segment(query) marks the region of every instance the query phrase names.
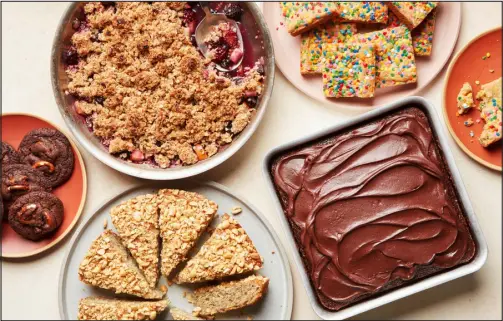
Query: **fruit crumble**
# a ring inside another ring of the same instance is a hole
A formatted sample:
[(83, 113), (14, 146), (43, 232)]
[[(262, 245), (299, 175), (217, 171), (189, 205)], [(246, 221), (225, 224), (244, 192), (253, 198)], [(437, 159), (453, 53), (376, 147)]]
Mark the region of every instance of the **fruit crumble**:
[[(83, 18), (71, 22), (75, 32), (71, 39), (72, 46), (62, 51), (62, 59), (66, 66), (69, 79), (68, 93), (75, 97), (74, 108), (94, 134), (99, 138), (110, 153), (130, 162), (150, 164), (164, 168), (194, 164), (214, 155), (231, 143), (250, 122), (257, 108), (263, 88), (264, 74), (264, 58), (253, 56), (248, 37), (254, 37), (255, 33), (242, 33), (246, 47), (243, 53), (236, 52), (236, 46), (233, 41), (236, 32), (223, 28), (212, 44), (212, 50), (223, 55), (207, 59), (197, 50), (194, 37), (195, 28), (204, 15), (198, 3), (162, 2), (93, 2), (84, 5)], [(235, 19), (241, 29), (240, 19), (243, 12), (238, 3), (211, 3), (213, 10), (225, 13), (230, 19)], [(235, 71), (224, 73), (214, 68), (217, 61), (221, 66), (225, 59), (233, 63), (243, 58), (242, 64)]]

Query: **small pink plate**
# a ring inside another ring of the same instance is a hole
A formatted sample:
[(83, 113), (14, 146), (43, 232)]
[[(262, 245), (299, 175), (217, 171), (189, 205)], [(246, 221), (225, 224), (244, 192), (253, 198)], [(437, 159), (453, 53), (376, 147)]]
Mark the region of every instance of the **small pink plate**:
[(326, 99), (322, 91), (322, 81), (320, 76), (301, 76), (300, 71), (300, 36), (293, 37), (287, 32), (278, 2), (268, 2), (263, 4), (263, 12), (273, 40), (276, 62), (281, 71), (292, 84), (307, 95), (324, 103), (332, 104), (339, 107), (356, 108), (371, 108), (389, 103), (398, 99), (415, 94), (429, 84), (445, 66), (454, 49), (459, 33), (461, 22), (461, 2), (443, 2), (439, 5), (434, 35), (432, 55), (428, 57), (416, 57), (418, 76), (418, 83), (414, 84), (378, 89), (374, 98), (370, 99), (349, 98), (345, 99)]

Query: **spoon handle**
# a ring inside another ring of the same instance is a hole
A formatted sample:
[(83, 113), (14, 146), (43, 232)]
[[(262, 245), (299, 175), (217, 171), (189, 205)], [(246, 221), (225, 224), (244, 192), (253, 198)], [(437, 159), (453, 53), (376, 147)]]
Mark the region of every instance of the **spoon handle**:
[(207, 1), (200, 1), (199, 3), (201, 7), (205, 13), (205, 16), (209, 17), (211, 14), (212, 16), (212, 14), (209, 7), (209, 2)]

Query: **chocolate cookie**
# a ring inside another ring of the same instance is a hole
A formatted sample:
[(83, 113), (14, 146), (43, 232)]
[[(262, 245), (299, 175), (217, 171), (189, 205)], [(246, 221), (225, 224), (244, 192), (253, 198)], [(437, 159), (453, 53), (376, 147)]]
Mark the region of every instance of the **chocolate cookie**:
[(61, 224), (63, 220), (64, 210), (63, 204), (55, 195), (45, 192), (32, 192), (19, 198), (10, 206), (8, 220), (10, 225), (14, 231), (23, 237), (30, 240), (36, 241), (46, 237), (54, 232)]
[(18, 152), (16, 151), (14, 147), (7, 143), (2, 141), (2, 166), (8, 165), (11, 164), (16, 164), (20, 163), (20, 156)]
[(36, 191), (50, 191), (51, 187), (45, 178), (43, 174), (27, 165), (23, 164), (4, 165), (1, 180), (1, 194), (7, 208), (9, 203), (11, 203), (21, 196), (28, 193)]
[(41, 128), (29, 132), (23, 139), (20, 145), (19, 150), (21, 162), (29, 165), (43, 173), (52, 187), (58, 186), (67, 181), (70, 177), (73, 171), (74, 165), (74, 157), (71, 145), (65, 135), (55, 129), (45, 128)]

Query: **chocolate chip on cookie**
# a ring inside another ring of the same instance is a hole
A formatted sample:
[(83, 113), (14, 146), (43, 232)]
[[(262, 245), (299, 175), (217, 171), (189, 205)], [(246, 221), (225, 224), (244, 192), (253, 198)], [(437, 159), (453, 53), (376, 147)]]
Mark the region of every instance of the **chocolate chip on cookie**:
[(13, 164), (17, 164), (20, 163), (20, 156), (18, 152), (16, 151), (14, 147), (7, 143), (2, 141), (2, 166)]
[(60, 185), (68, 180), (73, 172), (74, 164), (74, 157), (71, 145), (65, 135), (55, 129), (45, 128), (41, 128), (29, 132), (23, 139), (18, 150), (21, 156), (21, 162), (29, 165), (43, 173), (52, 188)]
[(50, 191), (51, 187), (45, 178), (43, 174), (27, 165), (23, 164), (16, 164), (12, 165), (7, 165), (3, 167), (1, 181), (1, 194), (7, 209), (11, 203), (21, 196), (34, 191)]
[(36, 241), (46, 237), (53, 233), (61, 224), (63, 220), (64, 208), (61, 200), (52, 194), (45, 192), (32, 192), (19, 198), (10, 206), (8, 220), (10, 225), (14, 231), (23, 237), (30, 240)]

